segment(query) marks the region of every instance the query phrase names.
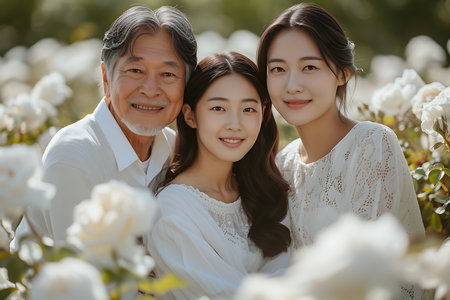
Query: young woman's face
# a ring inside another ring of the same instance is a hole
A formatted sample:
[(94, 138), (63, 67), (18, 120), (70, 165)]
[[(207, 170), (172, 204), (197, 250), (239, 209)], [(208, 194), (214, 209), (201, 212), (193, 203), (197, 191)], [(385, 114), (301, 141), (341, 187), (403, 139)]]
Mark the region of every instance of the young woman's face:
[(188, 104), (183, 107), (185, 118), (189, 126), (196, 128), (197, 137), (199, 149), (199, 155), (207, 155), (215, 159), (230, 162), (236, 162), (243, 158), (253, 146), (258, 136), (262, 121), (263, 111), (261, 100), (255, 87), (246, 79), (242, 76), (237, 74), (230, 74), (222, 77), (214, 81), (199, 100), (194, 113), (190, 110)]
[(321, 119), (335, 114), (337, 110), (336, 101), (336, 96), (337, 88), (345, 82), (337, 78), (326, 64), (314, 40), (306, 33), (300, 30), (291, 29), (280, 32), (274, 39), (268, 51), (267, 74), (267, 84), (269, 93), (274, 106), (287, 122), (295, 126), (302, 126)]

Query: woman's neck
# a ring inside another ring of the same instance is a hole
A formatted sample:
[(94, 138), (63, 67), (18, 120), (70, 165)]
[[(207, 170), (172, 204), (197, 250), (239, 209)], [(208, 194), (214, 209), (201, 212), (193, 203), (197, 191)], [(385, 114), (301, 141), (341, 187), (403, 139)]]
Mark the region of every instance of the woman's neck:
[(341, 115), (336, 110), (336, 112), (301, 126), (297, 126), (297, 131), (301, 140), (299, 151), (301, 159), (304, 163), (311, 163), (316, 161), (328, 154), (345, 136), (353, 127), (357, 123)]
[(232, 172), (233, 163), (210, 158), (208, 155), (197, 155), (197, 158), (189, 168), (175, 178), (171, 183), (180, 183), (192, 186), (211, 197), (217, 200), (227, 203), (234, 202), (239, 197), (238, 186), (235, 178)]

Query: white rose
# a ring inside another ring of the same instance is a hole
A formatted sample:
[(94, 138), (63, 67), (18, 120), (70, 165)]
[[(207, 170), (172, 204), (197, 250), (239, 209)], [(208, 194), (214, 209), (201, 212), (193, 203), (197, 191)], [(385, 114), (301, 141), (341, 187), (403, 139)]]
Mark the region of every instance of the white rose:
[(38, 129), (43, 126), (50, 117), (56, 116), (57, 112), (53, 105), (40, 99), (34, 99), (28, 94), (21, 94), (14, 98), (11, 99), (6, 102), (6, 120), (7, 126), (9, 131), (20, 130), (20, 132), (25, 133)]
[(280, 300), (278, 299), (287, 300), (293, 300), (300, 299), (299, 295), (296, 294), (294, 289), (286, 284), (282, 278), (271, 278), (266, 276), (262, 274), (251, 274), (244, 279), (237, 292), (234, 298), (236, 300)]
[(412, 110), (413, 112), (420, 121), (421, 119), (423, 107), (425, 104), (431, 102), (445, 87), (444, 85), (439, 82), (433, 82), (422, 87), (412, 99)]
[(5, 250), (9, 250), (10, 238), (9, 234), (8, 233), (0, 223), (0, 251)]
[(386, 84), (392, 81), (396, 78), (401, 75), (406, 66), (406, 62), (401, 58), (397, 56), (393, 55), (377, 55), (372, 58), (371, 63), (371, 72), (375, 79), (378, 84)]
[(28, 206), (41, 207), (47, 205), (48, 201), (53, 197), (55, 190), (52, 185), (45, 183), (40, 180), (41, 172), (41, 166), (40, 155), (38, 151), (35, 147), (20, 144), (16, 144), (8, 147), (0, 147), (0, 217), (4, 217), (14, 223), (24, 212)]
[(41, 99), (46, 101), (56, 106), (62, 104), (66, 99), (72, 95), (72, 90), (66, 85), (64, 77), (60, 73), (54, 72), (41, 78), (36, 84), (33, 88), (31, 94), (32, 98), (37, 99)]
[(10, 288), (12, 288), (16, 286), (11, 282), (9, 280), (8, 274), (8, 270), (5, 268), (0, 268), (0, 290)]
[(105, 300), (109, 299), (106, 289), (102, 281), (99, 271), (91, 265), (83, 261), (69, 257), (55, 263), (47, 263), (41, 268), (36, 277), (32, 280), (29, 300), (57, 300), (61, 299), (70, 300)]
[(422, 35), (412, 38), (408, 43), (405, 49), (406, 58), (409, 65), (416, 70), (421, 73), (431, 66), (441, 66), (445, 63), (446, 59), (446, 55), (444, 49), (430, 37)]
[(409, 245), (408, 237), (402, 226), (390, 215), (384, 215), (375, 221), (363, 221), (353, 215), (345, 215), (337, 222), (318, 235), (314, 244), (303, 248), (297, 252), (293, 266), (287, 272), (287, 280), (290, 285), (296, 288), (300, 295), (310, 296), (314, 299), (353, 299), (357, 300), (367, 299), (368, 295), (379, 294), (387, 295), (396, 293), (401, 271), (400, 259), (405, 253)]
[(425, 289), (436, 289), (436, 299), (444, 299), (446, 294), (450, 293), (450, 244), (445, 242), (439, 249), (431, 248), (425, 250), (417, 254), (410, 255), (405, 259), (404, 268), (405, 278), (419, 284)]
[(440, 129), (443, 129), (443, 123), (448, 121), (448, 119), (450, 116), (450, 87), (447, 87), (438, 94), (431, 102), (424, 104), (422, 112), (421, 121), (421, 127), (424, 132), (428, 134), (437, 136), (438, 134), (434, 129), (434, 123), (439, 122)]
[(418, 75), (414, 70), (407, 69), (403, 71), (402, 77), (397, 78), (393, 83), (390, 83), (375, 91), (372, 97), (371, 103), (372, 109), (378, 112), (381, 111), (387, 116), (395, 116), (399, 115), (401, 116), (411, 109), (411, 99), (424, 84), (423, 80)]
[[(158, 205), (148, 190), (133, 188), (121, 182), (111, 181), (111, 182), (94, 187), (90, 200), (85, 200), (76, 206), (74, 212), (74, 222), (67, 231), (68, 237), (68, 242), (79, 248), (88, 260), (103, 267), (112, 266), (113, 262), (111, 255), (113, 251), (118, 254), (120, 259), (132, 263), (146, 260), (141, 258), (144, 253), (137, 244), (136, 237), (145, 233), (150, 230), (158, 210)], [(147, 265), (152, 266), (152, 262)]]

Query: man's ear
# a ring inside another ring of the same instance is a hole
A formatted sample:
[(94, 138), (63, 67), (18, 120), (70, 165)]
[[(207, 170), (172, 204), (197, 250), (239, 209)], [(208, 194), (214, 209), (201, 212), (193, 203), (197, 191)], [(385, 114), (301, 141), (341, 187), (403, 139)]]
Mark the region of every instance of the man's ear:
[(101, 63), (102, 77), (104, 93), (106, 97), (106, 98), (110, 98), (109, 83), (108, 81), (106, 67), (105, 68), (104, 63)]
[(189, 126), (192, 128), (197, 128), (195, 113), (188, 104), (184, 104), (182, 108), (182, 112), (184, 116), (184, 119), (188, 126)]

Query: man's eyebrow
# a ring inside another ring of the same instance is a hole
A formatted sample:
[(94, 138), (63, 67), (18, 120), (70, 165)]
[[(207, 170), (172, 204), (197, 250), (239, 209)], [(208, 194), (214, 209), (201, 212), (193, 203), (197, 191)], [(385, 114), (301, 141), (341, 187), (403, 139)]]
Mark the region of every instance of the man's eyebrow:
[[(134, 56), (129, 56), (126, 60), (126, 62), (136, 62), (141, 61), (145, 58), (137, 56), (132, 55)], [(173, 60), (166, 60), (168, 61), (164, 61), (163, 64), (174, 67), (180, 67), (179, 63)]]

